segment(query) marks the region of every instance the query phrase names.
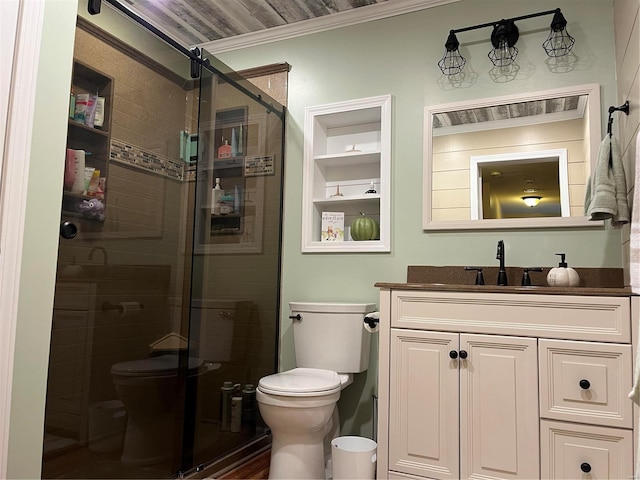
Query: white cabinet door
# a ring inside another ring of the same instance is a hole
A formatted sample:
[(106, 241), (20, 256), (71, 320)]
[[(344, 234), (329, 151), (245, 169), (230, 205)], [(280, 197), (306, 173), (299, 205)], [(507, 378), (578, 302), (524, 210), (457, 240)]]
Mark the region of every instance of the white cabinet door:
[(458, 334), (408, 330), (392, 329), (391, 336), (389, 443), (389, 470), (436, 479), (459, 479), (459, 455), (458, 451), (459, 433), (458, 360), (450, 359), (449, 352), (458, 350)]
[(91, 342), (93, 334), (92, 313), (88, 311), (54, 310), (53, 315), (49, 362), (49, 369), (46, 411), (46, 427), (51, 428), (57, 428), (76, 433), (79, 440), (83, 440), (86, 435), (89, 391), (88, 391), (91, 356)]
[(539, 478), (539, 458), (537, 342), (534, 338), (511, 337), (492, 335), (460, 334), (460, 357), (466, 356), (460, 363), (460, 478), (494, 478), (507, 479), (524, 478), (528, 479)]

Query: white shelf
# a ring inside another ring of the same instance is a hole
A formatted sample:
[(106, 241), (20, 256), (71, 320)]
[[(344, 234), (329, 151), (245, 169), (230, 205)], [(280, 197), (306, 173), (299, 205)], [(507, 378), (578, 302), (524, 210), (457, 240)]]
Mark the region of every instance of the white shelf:
[(316, 164), (323, 167), (337, 167), (346, 165), (379, 164), (380, 160), (380, 151), (371, 151), (369, 152), (347, 153), (317, 155), (313, 158)]
[[(303, 170), (302, 231), (301, 248), (303, 252), (390, 252), (390, 240), (391, 104), (391, 95), (385, 95), (307, 108), (305, 117)], [(380, 227), (380, 239), (367, 241), (320, 242), (322, 211), (344, 212), (345, 237), (353, 220), (359, 217), (361, 212), (377, 221)], [(377, 193), (364, 195), (372, 183)], [(344, 196), (331, 196), (338, 191)]]
[(356, 196), (344, 196), (340, 197), (320, 198), (314, 198), (313, 203), (317, 205), (330, 204), (340, 203), (361, 202), (372, 202), (370, 203), (378, 202), (379, 204), (381, 198), (379, 194), (366, 194), (368, 195)]

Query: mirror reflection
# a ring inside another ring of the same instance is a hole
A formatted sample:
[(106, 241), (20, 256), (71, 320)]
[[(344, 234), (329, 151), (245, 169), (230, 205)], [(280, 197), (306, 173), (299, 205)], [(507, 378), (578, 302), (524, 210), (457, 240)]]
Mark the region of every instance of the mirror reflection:
[(581, 86), (434, 106), (425, 108), (425, 137), (423, 229), (569, 226), (595, 226), (583, 216), (585, 188), (600, 140), (600, 101), (598, 84)]
[(567, 149), (556, 149), (522, 153), (472, 156), (470, 160), (470, 190), (471, 216), (473, 220), (482, 219), (492, 219), (538, 217), (558, 217), (570, 215), (570, 205), (568, 193), (567, 164)]

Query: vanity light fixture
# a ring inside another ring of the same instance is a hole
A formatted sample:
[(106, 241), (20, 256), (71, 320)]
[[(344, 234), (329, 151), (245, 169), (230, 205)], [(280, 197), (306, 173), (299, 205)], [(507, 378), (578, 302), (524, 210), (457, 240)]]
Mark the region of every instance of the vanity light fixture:
[(523, 196), (522, 199), (526, 205), (532, 208), (538, 205), (542, 197), (538, 196)]
[(459, 42), (454, 32), (451, 31), (445, 44), (446, 51), (442, 59), (437, 63), (441, 70), (446, 75), (454, 75), (461, 72), (466, 62), (466, 58), (462, 57), (459, 51)]
[(445, 53), (438, 65), (444, 75), (454, 75), (460, 73), (464, 67), (466, 60), (459, 52), (459, 42), (455, 34), (471, 30), (488, 27), (493, 27), (490, 39), (493, 47), (488, 56), (494, 66), (504, 67), (514, 64), (518, 51), (515, 45), (519, 37), (519, 32), (515, 22), (531, 18), (554, 14), (550, 27), (550, 32), (547, 39), (542, 45), (545, 51), (549, 57), (557, 57), (567, 55), (573, 47), (575, 40), (566, 29), (567, 22), (560, 9), (556, 9), (472, 26), (459, 29), (451, 30), (445, 44)]

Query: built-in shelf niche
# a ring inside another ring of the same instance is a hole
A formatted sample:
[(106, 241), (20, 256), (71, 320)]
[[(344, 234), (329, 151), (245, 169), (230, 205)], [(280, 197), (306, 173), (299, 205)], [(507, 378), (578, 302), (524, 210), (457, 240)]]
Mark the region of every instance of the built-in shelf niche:
[[(391, 95), (386, 95), (306, 108), (305, 120), (302, 233), (302, 252), (390, 252), (390, 179), (391, 151), (390, 147), (391, 117)], [(344, 212), (345, 240), (334, 242), (321, 241), (322, 212)], [(350, 238), (350, 224), (362, 213), (376, 220), (381, 228), (379, 240), (355, 241)], [(376, 193), (367, 193), (372, 185)]]

